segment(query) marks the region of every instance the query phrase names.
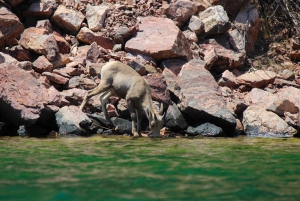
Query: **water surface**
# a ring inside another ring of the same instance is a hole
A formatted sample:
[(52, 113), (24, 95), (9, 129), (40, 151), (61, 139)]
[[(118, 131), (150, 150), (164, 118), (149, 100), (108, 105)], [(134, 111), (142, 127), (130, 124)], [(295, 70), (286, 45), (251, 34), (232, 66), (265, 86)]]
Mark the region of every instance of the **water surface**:
[(0, 200), (28, 200), (32, 201), (55, 200), (183, 200), (300, 200), (300, 139), (273, 139), (238, 137), (240, 138), (161, 139), (137, 138), (113, 136), (114, 137), (95, 136), (87, 138), (64, 138), (48, 139), (9, 137), (0, 137)]

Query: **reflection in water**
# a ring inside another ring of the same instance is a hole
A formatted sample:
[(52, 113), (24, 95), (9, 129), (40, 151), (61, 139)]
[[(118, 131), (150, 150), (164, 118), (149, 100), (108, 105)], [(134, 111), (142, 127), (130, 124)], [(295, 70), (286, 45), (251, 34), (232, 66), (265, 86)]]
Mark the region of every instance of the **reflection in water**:
[(154, 200), (275, 200), (297, 200), (300, 195), (298, 188), (300, 183), (300, 177), (298, 173), (300, 165), (300, 139), (270, 139), (241, 137), (237, 138), (168, 139), (157, 139), (121, 137), (105, 137), (95, 136), (88, 138), (68, 138), (46, 139), (11, 137), (0, 138), (0, 200)]

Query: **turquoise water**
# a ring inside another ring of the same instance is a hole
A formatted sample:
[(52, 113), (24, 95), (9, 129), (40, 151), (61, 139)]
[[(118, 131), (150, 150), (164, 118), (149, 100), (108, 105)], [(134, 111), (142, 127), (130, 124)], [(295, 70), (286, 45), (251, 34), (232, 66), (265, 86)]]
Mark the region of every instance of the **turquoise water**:
[(28, 200), (32, 201), (55, 200), (170, 200), (300, 200), (300, 139), (273, 139), (240, 137), (234, 138), (160, 139), (120, 137), (116, 136), (108, 137), (95, 136), (87, 138), (61, 138), (49, 139), (6, 137), (0, 138), (0, 200)]

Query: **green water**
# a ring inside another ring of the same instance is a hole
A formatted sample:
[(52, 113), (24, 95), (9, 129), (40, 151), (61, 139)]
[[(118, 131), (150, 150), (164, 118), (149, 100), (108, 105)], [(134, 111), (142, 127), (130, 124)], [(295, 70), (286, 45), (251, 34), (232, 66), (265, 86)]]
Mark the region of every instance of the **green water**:
[(271, 139), (242, 137), (238, 138), (168, 139), (159, 139), (120, 137), (107, 137), (95, 136), (88, 138), (67, 138), (45, 139), (10, 137), (0, 138), (0, 200), (28, 200), (32, 201), (55, 200), (190, 200), (300, 200), (300, 139)]

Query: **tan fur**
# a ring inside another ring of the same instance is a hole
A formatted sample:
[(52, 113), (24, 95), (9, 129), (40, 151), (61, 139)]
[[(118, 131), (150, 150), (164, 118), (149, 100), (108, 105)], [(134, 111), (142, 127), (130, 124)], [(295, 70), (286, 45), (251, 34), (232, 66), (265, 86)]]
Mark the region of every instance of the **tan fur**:
[[(117, 61), (107, 62), (102, 68), (101, 71), (101, 81), (99, 85), (95, 88), (88, 91), (80, 107), (81, 111), (86, 103), (88, 99), (95, 95), (102, 94), (100, 98), (102, 106), (103, 111), (106, 119), (113, 125), (113, 124), (108, 115), (106, 108), (107, 100), (111, 95), (115, 95), (126, 100), (128, 108), (130, 112), (132, 120), (132, 133), (136, 136), (141, 136), (141, 129), (142, 111), (144, 110), (149, 120), (149, 124), (152, 132), (154, 136), (160, 136), (160, 130), (163, 125), (163, 118), (160, 114), (156, 113), (153, 107), (152, 103), (150, 87), (147, 81), (141, 76), (133, 69), (129, 66)], [(136, 127), (136, 120), (137, 122), (137, 130)]]

